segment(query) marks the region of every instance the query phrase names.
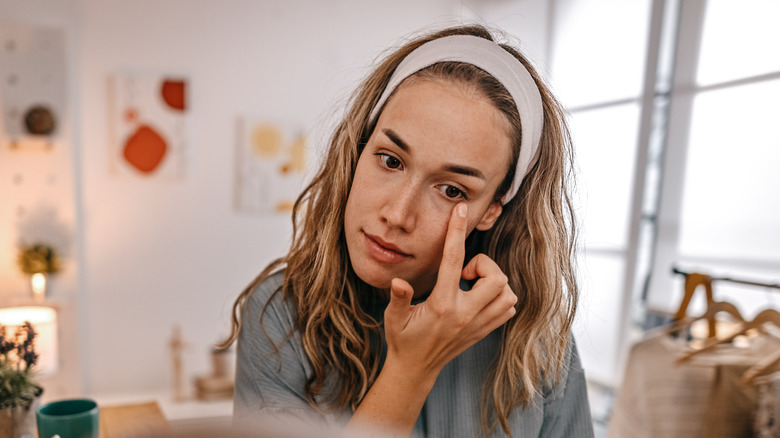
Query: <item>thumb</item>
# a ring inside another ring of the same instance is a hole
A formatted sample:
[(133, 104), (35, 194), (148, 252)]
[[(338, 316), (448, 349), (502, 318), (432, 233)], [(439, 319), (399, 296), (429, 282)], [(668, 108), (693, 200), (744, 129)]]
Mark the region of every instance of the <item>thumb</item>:
[(404, 320), (409, 311), (414, 291), (411, 285), (403, 279), (395, 278), (391, 281), (390, 296), (390, 301), (386, 310), (386, 316), (395, 317)]

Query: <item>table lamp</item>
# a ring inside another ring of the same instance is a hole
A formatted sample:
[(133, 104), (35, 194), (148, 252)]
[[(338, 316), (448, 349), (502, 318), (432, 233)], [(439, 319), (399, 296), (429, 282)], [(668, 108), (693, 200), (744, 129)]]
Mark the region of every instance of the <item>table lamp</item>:
[(56, 372), (58, 368), (58, 347), (57, 314), (54, 308), (38, 306), (19, 306), (0, 309), (0, 324), (6, 328), (6, 336), (14, 337), (15, 332), (21, 328), (25, 321), (29, 321), (37, 334), (35, 341), (35, 350), (39, 356), (38, 361), (35, 366), (38, 374), (42, 376), (50, 375)]
[(31, 279), (31, 285), (35, 302), (39, 303), (43, 301), (45, 297), (46, 293), (46, 287), (47, 279), (45, 274), (39, 272), (32, 274)]

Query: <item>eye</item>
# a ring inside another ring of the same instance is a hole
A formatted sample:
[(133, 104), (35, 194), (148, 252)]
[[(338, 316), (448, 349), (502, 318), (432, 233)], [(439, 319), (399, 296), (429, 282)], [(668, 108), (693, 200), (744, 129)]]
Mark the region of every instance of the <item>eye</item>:
[(391, 155), (383, 153), (376, 153), (380, 160), (383, 166), (390, 169), (398, 169), (402, 167), (401, 161), (397, 158)]
[(443, 185), (441, 189), (445, 196), (450, 199), (454, 200), (467, 199), (465, 192), (455, 186), (449, 185)]

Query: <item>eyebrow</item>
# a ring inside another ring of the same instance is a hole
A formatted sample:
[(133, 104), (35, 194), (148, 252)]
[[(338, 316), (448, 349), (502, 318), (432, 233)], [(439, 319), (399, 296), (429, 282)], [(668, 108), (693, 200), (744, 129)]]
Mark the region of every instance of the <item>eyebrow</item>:
[[(486, 179), (483, 173), (479, 170), (473, 167), (450, 164), (445, 164), (444, 169), (449, 172), (485, 179)], [(391, 129), (383, 129), (382, 132), (396, 145), (405, 152), (410, 153), (410, 146)]]

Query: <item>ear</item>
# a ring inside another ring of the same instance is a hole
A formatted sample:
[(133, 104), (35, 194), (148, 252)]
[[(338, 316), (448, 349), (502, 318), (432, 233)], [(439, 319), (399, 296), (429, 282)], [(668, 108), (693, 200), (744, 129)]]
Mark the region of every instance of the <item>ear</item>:
[(494, 225), (496, 221), (499, 217), (502, 212), (502, 206), (500, 202), (496, 201), (491, 203), (476, 226), (476, 229), (483, 231), (489, 230)]

